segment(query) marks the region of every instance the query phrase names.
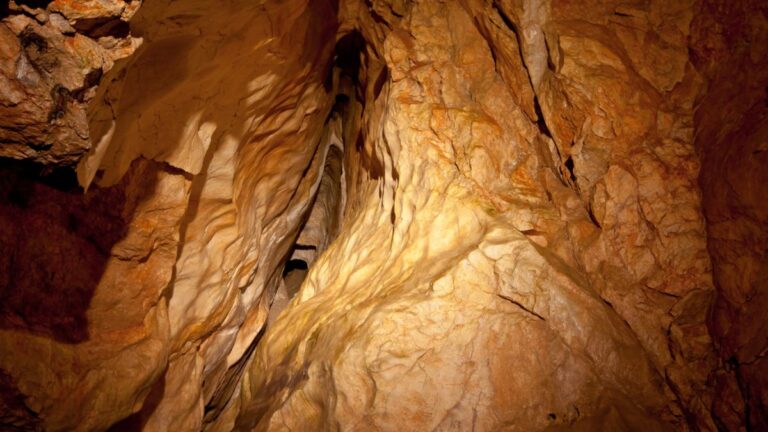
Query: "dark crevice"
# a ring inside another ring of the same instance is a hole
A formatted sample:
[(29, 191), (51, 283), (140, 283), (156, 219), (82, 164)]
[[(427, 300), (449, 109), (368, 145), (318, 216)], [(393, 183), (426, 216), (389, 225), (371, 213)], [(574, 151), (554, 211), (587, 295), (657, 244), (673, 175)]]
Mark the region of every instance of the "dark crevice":
[(103, 76), (103, 72), (102, 69), (93, 69), (85, 76), (83, 82), (83, 86), (80, 88), (72, 91), (72, 97), (81, 103), (85, 102), (86, 93), (90, 89), (96, 86), (100, 83)]
[(547, 53), (547, 65), (548, 69), (552, 72), (556, 72), (557, 68), (558, 67), (554, 64), (551, 54), (550, 56), (551, 48), (548, 41), (545, 37), (544, 40), (545, 46)]
[[(19, 5), (25, 5), (33, 9), (39, 8), (42, 9), (46, 9), (47, 7), (53, 0), (15, 0), (15, 3)], [(3, 2), (7, 4), (11, 2)]]
[(361, 62), (361, 53), (366, 44), (364, 39), (360, 32), (355, 30), (342, 37), (337, 43), (335, 49), (336, 58), (335, 61), (335, 66), (339, 68), (342, 74), (351, 78), (355, 84), (359, 84), (359, 73)]
[(497, 296), (513, 304), (529, 314), (542, 321), (547, 321), (544, 317), (515, 300), (508, 296), (501, 294), (497, 294)]
[[(536, 89), (533, 84), (531, 78), (523, 51), (521, 38), (517, 26), (498, 3), (494, 0), (493, 7), (507, 28), (514, 34), (517, 44), (521, 63), (525, 69), (529, 80), (529, 83), (534, 94), (533, 101), (534, 110), (537, 118), (535, 119), (539, 132), (553, 140), (553, 136), (547, 124), (536, 93)], [(552, 61), (551, 56), (547, 55), (547, 63), (550, 69), (554, 71), (556, 68)], [(547, 50), (549, 51), (548, 45)]]
[(596, 227), (601, 228), (602, 228), (601, 224), (600, 224), (595, 215), (591, 205), (590, 204), (587, 208), (587, 213), (590, 220)]
[[(4, 158), (0, 158), (0, 172), (7, 176), (8, 172), (12, 171), (14, 175), (24, 178), (27, 182), (38, 182), (44, 185), (62, 192), (77, 194), (83, 193), (83, 189), (79, 184), (76, 176), (76, 172), (71, 167), (53, 166), (31, 161), (22, 161)], [(31, 191), (22, 189), (12, 189), (12, 194), (22, 195), (26, 197), (30, 197)]]
[(342, 107), (348, 103), (350, 99), (348, 95), (342, 94), (337, 94), (335, 98), (335, 103), (334, 108), (331, 112), (337, 112), (342, 110)]
[(384, 85), (389, 79), (389, 75), (388, 68), (384, 66), (378, 76), (374, 85), (374, 98), (378, 98), (382, 90)]
[(289, 259), (284, 268), (283, 275), (284, 278), (291, 273), (295, 271), (299, 271), (303, 270), (304, 271), (308, 270), (308, 265), (306, 261), (301, 259)]
[(243, 356), (231, 367), (227, 370), (226, 375), (219, 383), (212, 395), (211, 399), (206, 404), (204, 410), (204, 424), (209, 424), (213, 422), (217, 419), (227, 406), (240, 382), (244, 369), (249, 365), (254, 352), (265, 332), (267, 326), (263, 326), (246, 350)]
[(543, 113), (540, 105), (538, 99), (538, 97), (534, 95), (533, 102), (535, 112), (537, 117), (536, 122), (538, 128), (540, 133), (546, 136), (551, 139), (553, 139), (552, 134), (545, 121)]
[(283, 275), (283, 281), (289, 298), (292, 298), (296, 295), (308, 272), (309, 266), (305, 260), (292, 258), (294, 259), (289, 259), (284, 268)]
[[(487, 43), (489, 47), (489, 51), (491, 55), (494, 67), (494, 70), (498, 73), (500, 72), (499, 65), (499, 60), (496, 53), (496, 50), (494, 49), (493, 42), (492, 38), (483, 34), (483, 36), (486, 40)], [(476, 22), (477, 24), (477, 19)]]
[[(319, 220), (311, 218), (316, 207), (337, 206), (342, 203), (327, 200), (333, 200), (333, 196), (328, 195), (328, 184), (335, 184), (340, 191), (341, 172), (333, 167), (338, 168), (343, 158), (343, 151), (332, 144), (326, 154), (316, 191), (298, 227), (298, 234), (293, 245), (286, 255), (282, 273), (282, 283), (289, 299), (295, 296), (304, 280), (312, 263), (317, 256), (335, 236), (338, 222), (324, 218)], [(329, 121), (339, 115), (343, 116), (349, 102), (349, 96), (339, 92), (335, 97), (334, 106), (328, 116)], [(321, 232), (324, 238), (320, 239), (315, 236), (304, 237), (305, 231), (309, 229), (313, 233)]]
[[(336, 68), (340, 69), (340, 84), (349, 84), (345, 87), (336, 90), (348, 98), (346, 104), (339, 104), (337, 98), (337, 103), (334, 108), (342, 117), (344, 124), (348, 124), (349, 114), (353, 111), (348, 108), (357, 104), (365, 106), (367, 97), (377, 98), (383, 91), (390, 74), (385, 64), (373, 83), (373, 95), (366, 94), (368, 83), (362, 80), (368, 79), (365, 75), (361, 76), (360, 69), (362, 62), (377, 62), (366, 49), (367, 42), (359, 31), (352, 31), (341, 38), (337, 43), (335, 50), (336, 55), (335, 60)], [(360, 164), (372, 180), (380, 179), (384, 174), (384, 165), (378, 158), (365, 152), (364, 134), (360, 131), (353, 136), (345, 137), (348, 141), (344, 146), (351, 150), (355, 149), (360, 157)], [(368, 70), (376, 70), (369, 66)]]
[(376, 11), (373, 4), (371, 0), (365, 0), (366, 5), (369, 13), (372, 19), (377, 23), (385, 26), (390, 27), (389, 23)]
[(81, 19), (75, 23), (74, 28), (79, 32), (95, 39), (103, 37), (110, 36), (120, 39), (128, 37), (130, 33), (130, 28), (128, 22), (122, 20), (114, 17), (102, 17), (104, 18)]
[(50, 150), (53, 146), (53, 144), (48, 142), (49, 143), (36, 143), (32, 142), (28, 144), (29, 147), (36, 151), (45, 151)]
[[(511, 30), (515, 35), (517, 39), (519, 45), (520, 43), (517, 26), (514, 23), (509, 17), (503, 9), (499, 6), (498, 2), (494, 1), (493, 5), (493, 9), (497, 12), (502, 20), (509, 30)], [(522, 59), (522, 52), (521, 57)]]
[(573, 159), (570, 155), (566, 160), (564, 164), (568, 172), (570, 180), (575, 186), (577, 182), (576, 174), (575, 176), (574, 169), (574, 163)]
[(333, 60), (325, 66), (324, 71), (323, 87), (328, 94), (334, 90), (334, 74), (335, 70)]
[(332, 120), (335, 115), (341, 115), (344, 119), (349, 110), (350, 102), (350, 98), (347, 94), (340, 93), (336, 95), (333, 107), (326, 120), (326, 124), (327, 123)]

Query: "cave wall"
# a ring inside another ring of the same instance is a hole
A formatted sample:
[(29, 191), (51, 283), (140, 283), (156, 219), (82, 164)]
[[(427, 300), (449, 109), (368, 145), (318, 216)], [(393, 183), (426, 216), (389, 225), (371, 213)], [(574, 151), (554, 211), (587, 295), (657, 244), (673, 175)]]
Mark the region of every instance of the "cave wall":
[[(705, 320), (714, 292), (697, 182), (699, 166), (693, 143), (694, 101), (703, 83), (687, 59), (687, 39), (693, 14), (682, 6), (672, 11), (662, 2), (631, 8), (605, 3), (590, 9), (568, 4), (466, 2), (345, 4), (341, 15), (364, 34), (373, 66), (365, 78), (366, 111), (362, 115), (362, 159), (374, 158), (382, 171), (345, 230), (309, 274), (298, 301), (292, 303), (259, 344), (247, 380), (251, 385), (240, 425), (258, 424), (257, 429), (317, 429), (333, 421), (340, 429), (491, 429), (512, 425), (532, 430), (549, 427), (680, 428), (687, 424), (714, 429), (707, 378), (717, 364)], [(381, 92), (370, 91), (379, 77), (377, 62), (384, 62), (389, 73)]]
[(711, 318), (711, 327), (718, 353), (729, 373), (736, 376), (736, 385), (731, 381), (718, 380), (717, 390), (724, 402), (718, 409), (724, 417), (734, 417), (744, 413), (747, 427), (756, 430), (768, 429), (768, 396), (766, 392), (768, 329), (764, 311), (768, 305), (768, 282), (766, 278), (768, 242), (768, 201), (765, 196), (768, 177), (766, 172), (768, 133), (768, 70), (767, 66), (768, 8), (759, 2), (731, 2), (726, 5), (708, 1), (701, 4), (704, 11), (694, 23), (693, 62), (708, 80), (708, 88), (699, 101), (696, 113), (696, 145), (702, 160), (700, 182), (707, 224), (709, 248), (713, 264), (717, 295)]
[[(318, 137), (331, 104), (327, 95), (333, 83), (329, 68), (336, 29), (334, 8), (329, 3), (300, 1), (262, 4), (244, 1), (152, 2), (142, 6), (132, 20), (132, 34), (144, 42), (132, 57), (105, 72), (88, 108), (91, 147), (79, 160), (76, 179), (66, 178), (73, 187), (64, 194), (28, 179), (36, 170), (19, 180), (4, 180), (4, 190), (32, 202), (19, 204), (8, 196), (9, 210), (3, 213), (4, 293), (10, 297), (0, 339), (0, 366), (7, 375), (9, 400), (23, 399), (19, 417), (7, 423), (36, 423), (49, 430), (103, 430), (134, 413), (117, 425), (117, 429), (200, 430), (206, 410), (219, 414), (232, 395), (245, 357), (263, 326), (287, 254), (318, 185), (328, 145)], [(30, 19), (12, 11), (7, 21)], [(80, 110), (79, 102), (69, 101), (67, 112)], [(26, 120), (25, 114), (16, 112), (12, 118)], [(50, 173), (39, 174), (55, 185)]]
[[(15, 1), (3, 10), (0, 28), (0, 247), (0, 411), (0, 425), (31, 430), (493, 430), (509, 428), (528, 430), (759, 430), (766, 426), (765, 224), (765, 171), (766, 10), (759, 2), (685, 1), (589, 2), (522, 0), (389, 1), (103, 0)], [(299, 260), (309, 271), (290, 271)]]
[(141, 0), (86, 1), (51, 0), (25, 2), (10, 1), (0, 7), (3, 22), (0, 28), (0, 96), (2, 100), (0, 107), (0, 157), (36, 161), (51, 166), (76, 164), (91, 146), (87, 109), (94, 96), (102, 76), (114, 67), (115, 63), (131, 55), (143, 41), (128, 34), (128, 22), (138, 10)]

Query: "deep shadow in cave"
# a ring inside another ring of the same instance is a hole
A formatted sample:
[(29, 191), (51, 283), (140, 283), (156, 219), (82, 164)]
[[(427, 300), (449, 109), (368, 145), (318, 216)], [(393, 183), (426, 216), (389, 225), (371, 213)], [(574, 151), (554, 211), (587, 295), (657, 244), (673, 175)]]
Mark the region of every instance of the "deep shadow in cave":
[(291, 258), (286, 264), (283, 273), (283, 279), (289, 298), (292, 298), (298, 291), (303, 281), (306, 277), (308, 270), (308, 263), (302, 259)]
[(162, 164), (142, 160), (134, 162), (128, 174), (116, 186), (94, 189), (85, 194), (79, 186), (72, 170), (68, 168), (45, 170), (35, 163), (1, 160), (0, 166), (0, 279), (0, 328), (24, 331), (53, 338), (63, 343), (79, 343), (90, 339), (87, 312), (94, 294), (103, 274), (113, 246), (124, 238), (136, 207), (144, 198), (153, 195), (157, 177), (164, 168)]

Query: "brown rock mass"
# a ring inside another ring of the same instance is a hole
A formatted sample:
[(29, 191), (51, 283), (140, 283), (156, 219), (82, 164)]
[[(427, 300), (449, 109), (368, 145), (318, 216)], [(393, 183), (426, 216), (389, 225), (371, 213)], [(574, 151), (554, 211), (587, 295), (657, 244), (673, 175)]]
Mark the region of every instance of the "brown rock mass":
[(512, 0), (12, 0), (0, 8), (0, 430), (115, 431), (347, 430), (351, 431), (768, 430), (768, 76), (768, 6), (757, 0), (618, 1)]

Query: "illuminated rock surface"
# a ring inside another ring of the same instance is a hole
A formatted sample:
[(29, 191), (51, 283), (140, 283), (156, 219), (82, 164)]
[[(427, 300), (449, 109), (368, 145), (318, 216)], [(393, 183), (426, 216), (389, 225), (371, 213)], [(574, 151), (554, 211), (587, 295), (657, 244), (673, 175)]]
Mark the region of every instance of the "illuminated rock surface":
[(762, 2), (721, 0), (570, 2), (550, 0), (344, 1), (150, 0), (14, 1), (1, 11), (0, 46), (0, 427), (28, 430), (302, 430), (768, 430), (768, 278), (767, 110), (768, 12)]

